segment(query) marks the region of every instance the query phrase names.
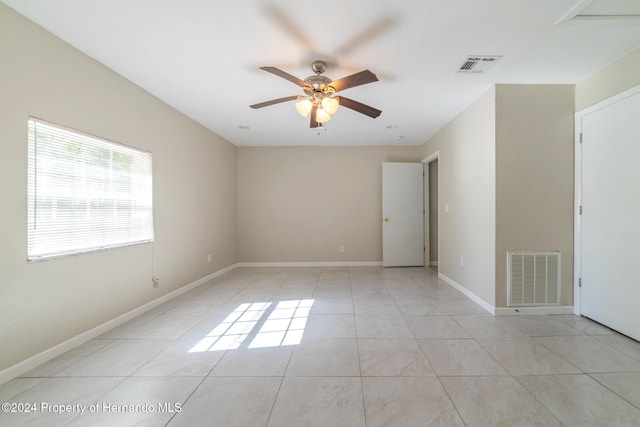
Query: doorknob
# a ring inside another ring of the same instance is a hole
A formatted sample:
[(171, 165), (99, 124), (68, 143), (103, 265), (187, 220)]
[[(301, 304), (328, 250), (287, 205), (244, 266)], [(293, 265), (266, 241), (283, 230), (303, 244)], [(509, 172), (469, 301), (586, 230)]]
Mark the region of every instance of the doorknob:
[(386, 217), (382, 220), (384, 220), (384, 222), (388, 222), (390, 218), (388, 217)]

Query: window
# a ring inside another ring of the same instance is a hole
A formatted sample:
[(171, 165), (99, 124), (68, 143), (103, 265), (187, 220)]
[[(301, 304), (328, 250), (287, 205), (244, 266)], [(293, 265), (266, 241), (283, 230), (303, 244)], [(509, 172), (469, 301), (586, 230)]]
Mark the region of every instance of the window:
[(28, 261), (153, 241), (152, 192), (152, 157), (149, 153), (30, 118), (28, 124)]

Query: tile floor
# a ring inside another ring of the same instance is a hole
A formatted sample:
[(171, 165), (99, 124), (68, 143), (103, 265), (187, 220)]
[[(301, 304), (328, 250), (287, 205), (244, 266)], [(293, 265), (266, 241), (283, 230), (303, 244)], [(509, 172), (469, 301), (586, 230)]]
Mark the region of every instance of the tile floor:
[(240, 268), (220, 277), (90, 341), (0, 387), (0, 401), (33, 405), (30, 413), (0, 413), (0, 425), (82, 426), (86, 425), (215, 426), (465, 426), (565, 425), (570, 426), (640, 426), (640, 344), (589, 320), (571, 315), (494, 317), (438, 279), (434, 270), (418, 268)]

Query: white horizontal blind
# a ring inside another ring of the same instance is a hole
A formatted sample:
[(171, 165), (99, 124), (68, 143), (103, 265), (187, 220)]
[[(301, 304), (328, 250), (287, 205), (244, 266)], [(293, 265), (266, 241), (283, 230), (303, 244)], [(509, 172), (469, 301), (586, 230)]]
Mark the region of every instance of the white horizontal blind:
[(152, 194), (152, 157), (149, 153), (56, 126), (34, 119), (28, 120), (28, 259), (32, 260), (152, 241), (153, 237)]

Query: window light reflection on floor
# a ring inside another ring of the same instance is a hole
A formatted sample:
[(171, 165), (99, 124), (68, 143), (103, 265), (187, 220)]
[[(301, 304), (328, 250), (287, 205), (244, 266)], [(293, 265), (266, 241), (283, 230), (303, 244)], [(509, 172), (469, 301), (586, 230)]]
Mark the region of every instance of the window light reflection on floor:
[[(280, 301), (270, 313), (247, 348), (257, 348), (296, 345), (300, 343), (303, 335), (309, 313), (314, 301), (313, 299)], [(194, 346), (188, 353), (209, 351), (230, 350), (239, 348), (261, 320), (272, 304), (271, 302), (242, 303), (218, 325)]]
[(303, 335), (309, 313), (314, 301), (311, 299), (303, 300), (281, 301), (270, 314), (248, 347), (253, 348), (270, 347), (296, 345), (300, 343)]
[(241, 304), (218, 325), (193, 347), (189, 351), (190, 353), (195, 352), (223, 350), (237, 349), (243, 342), (264, 314), (271, 304), (270, 302), (258, 302)]

